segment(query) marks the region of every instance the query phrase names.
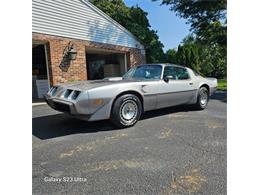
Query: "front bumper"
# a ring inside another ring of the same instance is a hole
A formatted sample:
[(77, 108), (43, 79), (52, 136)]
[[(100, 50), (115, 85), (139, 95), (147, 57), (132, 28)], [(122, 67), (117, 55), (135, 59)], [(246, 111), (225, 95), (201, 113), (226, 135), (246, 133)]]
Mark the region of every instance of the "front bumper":
[(56, 98), (52, 98), (46, 95), (45, 94), (44, 98), (47, 104), (52, 108), (58, 111), (65, 112), (67, 113), (74, 114), (72, 113), (76, 114), (76, 112), (74, 104), (72, 102), (61, 100)]
[(52, 108), (58, 111), (63, 112), (69, 114), (73, 117), (88, 121), (92, 121), (108, 119), (110, 116), (110, 108), (111, 106), (108, 101), (102, 105), (98, 106), (93, 106), (91, 107), (90, 105), (92, 101), (80, 101), (82, 102), (76, 101), (66, 100), (61, 98), (55, 97), (53, 97), (49, 95), (45, 95), (44, 98), (48, 105)]
[(47, 96), (44, 96), (44, 98), (48, 105), (52, 108), (59, 111), (63, 112), (72, 113), (74, 108), (73, 109), (73, 104), (71, 102), (61, 101), (62, 100), (48, 98)]
[(47, 104), (52, 108), (56, 110), (70, 115), (71, 116), (79, 119), (88, 121), (91, 116), (92, 115), (84, 114), (79, 114), (74, 103), (67, 101), (62, 100), (54, 98), (51, 98), (47, 96), (44, 96), (44, 98)]

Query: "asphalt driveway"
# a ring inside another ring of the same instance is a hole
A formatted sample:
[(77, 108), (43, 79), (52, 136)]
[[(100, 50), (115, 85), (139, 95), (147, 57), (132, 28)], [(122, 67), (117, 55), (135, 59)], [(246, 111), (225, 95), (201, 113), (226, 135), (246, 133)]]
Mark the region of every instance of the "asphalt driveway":
[(188, 107), (183, 106), (164, 109), (146, 113), (141, 120), (134, 127), (118, 130), (113, 127), (108, 121), (86, 122), (71, 118), (63, 114), (50, 109), (47, 105), (33, 106), (33, 130), (32, 134), (33, 162), (33, 194), (161, 194), (207, 194), (215, 195), (226, 194), (226, 105), (226, 92), (217, 92), (211, 99), (206, 110), (202, 111), (195, 111)]

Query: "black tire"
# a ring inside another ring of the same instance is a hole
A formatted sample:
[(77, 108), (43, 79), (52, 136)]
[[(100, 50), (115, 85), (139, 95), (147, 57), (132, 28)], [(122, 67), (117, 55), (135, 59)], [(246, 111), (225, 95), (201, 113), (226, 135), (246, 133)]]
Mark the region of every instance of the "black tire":
[(113, 124), (117, 127), (120, 128), (124, 128), (132, 126), (138, 121), (141, 115), (142, 111), (142, 105), (140, 99), (136, 96), (132, 94), (126, 94), (121, 96), (116, 99), (112, 108), (111, 116), (110, 119)]
[(195, 105), (195, 108), (199, 110), (204, 110), (207, 106), (209, 98), (209, 92), (207, 88), (205, 87), (201, 87), (199, 90), (197, 98), (197, 101)]

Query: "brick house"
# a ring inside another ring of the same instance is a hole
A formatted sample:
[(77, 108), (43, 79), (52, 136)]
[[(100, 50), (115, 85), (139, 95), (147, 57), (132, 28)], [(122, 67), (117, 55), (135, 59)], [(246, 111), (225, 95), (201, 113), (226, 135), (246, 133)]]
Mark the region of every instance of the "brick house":
[(132, 34), (119, 24), (96, 7), (87, 0), (32, 0), (32, 62), (33, 98), (41, 97), (53, 84), (82, 80), (86, 80), (101, 79), (105, 77), (116, 76), (121, 76), (132, 66), (146, 62), (144, 46)]

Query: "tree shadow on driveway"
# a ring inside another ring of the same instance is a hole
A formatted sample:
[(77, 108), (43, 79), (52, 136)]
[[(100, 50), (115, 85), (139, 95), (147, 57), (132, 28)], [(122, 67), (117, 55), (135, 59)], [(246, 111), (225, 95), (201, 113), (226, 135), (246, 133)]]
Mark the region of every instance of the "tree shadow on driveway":
[(140, 120), (144, 120), (147, 119), (161, 116), (165, 115), (172, 114), (180, 112), (189, 112), (196, 111), (196, 109), (190, 105), (179, 105), (181, 106), (177, 106), (166, 108), (160, 109), (146, 112), (144, 115), (142, 115)]
[(89, 122), (70, 117), (70, 116), (60, 113), (62, 114), (50, 115), (41, 117), (33, 118), (32, 121), (32, 134), (40, 139), (48, 139), (63, 136), (74, 134), (85, 133), (91, 133), (100, 131), (104, 131), (115, 130), (115, 126), (114, 128), (109, 122), (109, 121), (104, 120), (106, 121)]
[[(88, 122), (74, 118), (62, 113), (60, 114), (50, 115), (46, 116), (38, 117), (32, 119), (32, 134), (42, 140), (49, 139), (57, 137), (69, 135), (83, 133), (93, 133), (101, 131), (106, 131), (119, 130), (111, 124), (109, 120), (105, 120), (92, 122)], [(159, 116), (182, 111), (192, 111), (185, 106), (177, 106), (179, 107), (174, 107), (163, 109), (148, 112), (143, 115), (140, 120), (143, 120)]]
[(227, 103), (227, 92), (225, 91), (216, 91), (211, 97), (210, 99), (222, 101), (221, 102)]
[[(32, 134), (38, 138), (43, 140), (58, 137), (75, 134), (86, 133), (93, 133), (101, 131), (106, 131), (119, 130), (113, 126), (109, 121), (110, 120), (105, 120), (93, 122), (89, 122), (80, 120), (61, 113), (61, 114), (50, 115), (46, 116), (38, 117), (32, 119)], [(184, 106), (178, 106), (162, 109), (147, 112), (142, 116), (140, 120), (144, 120), (160, 116), (165, 115), (181, 112), (192, 112), (195, 110), (190, 106), (186, 105)], [(217, 93), (210, 98), (226, 102), (226, 93)]]

